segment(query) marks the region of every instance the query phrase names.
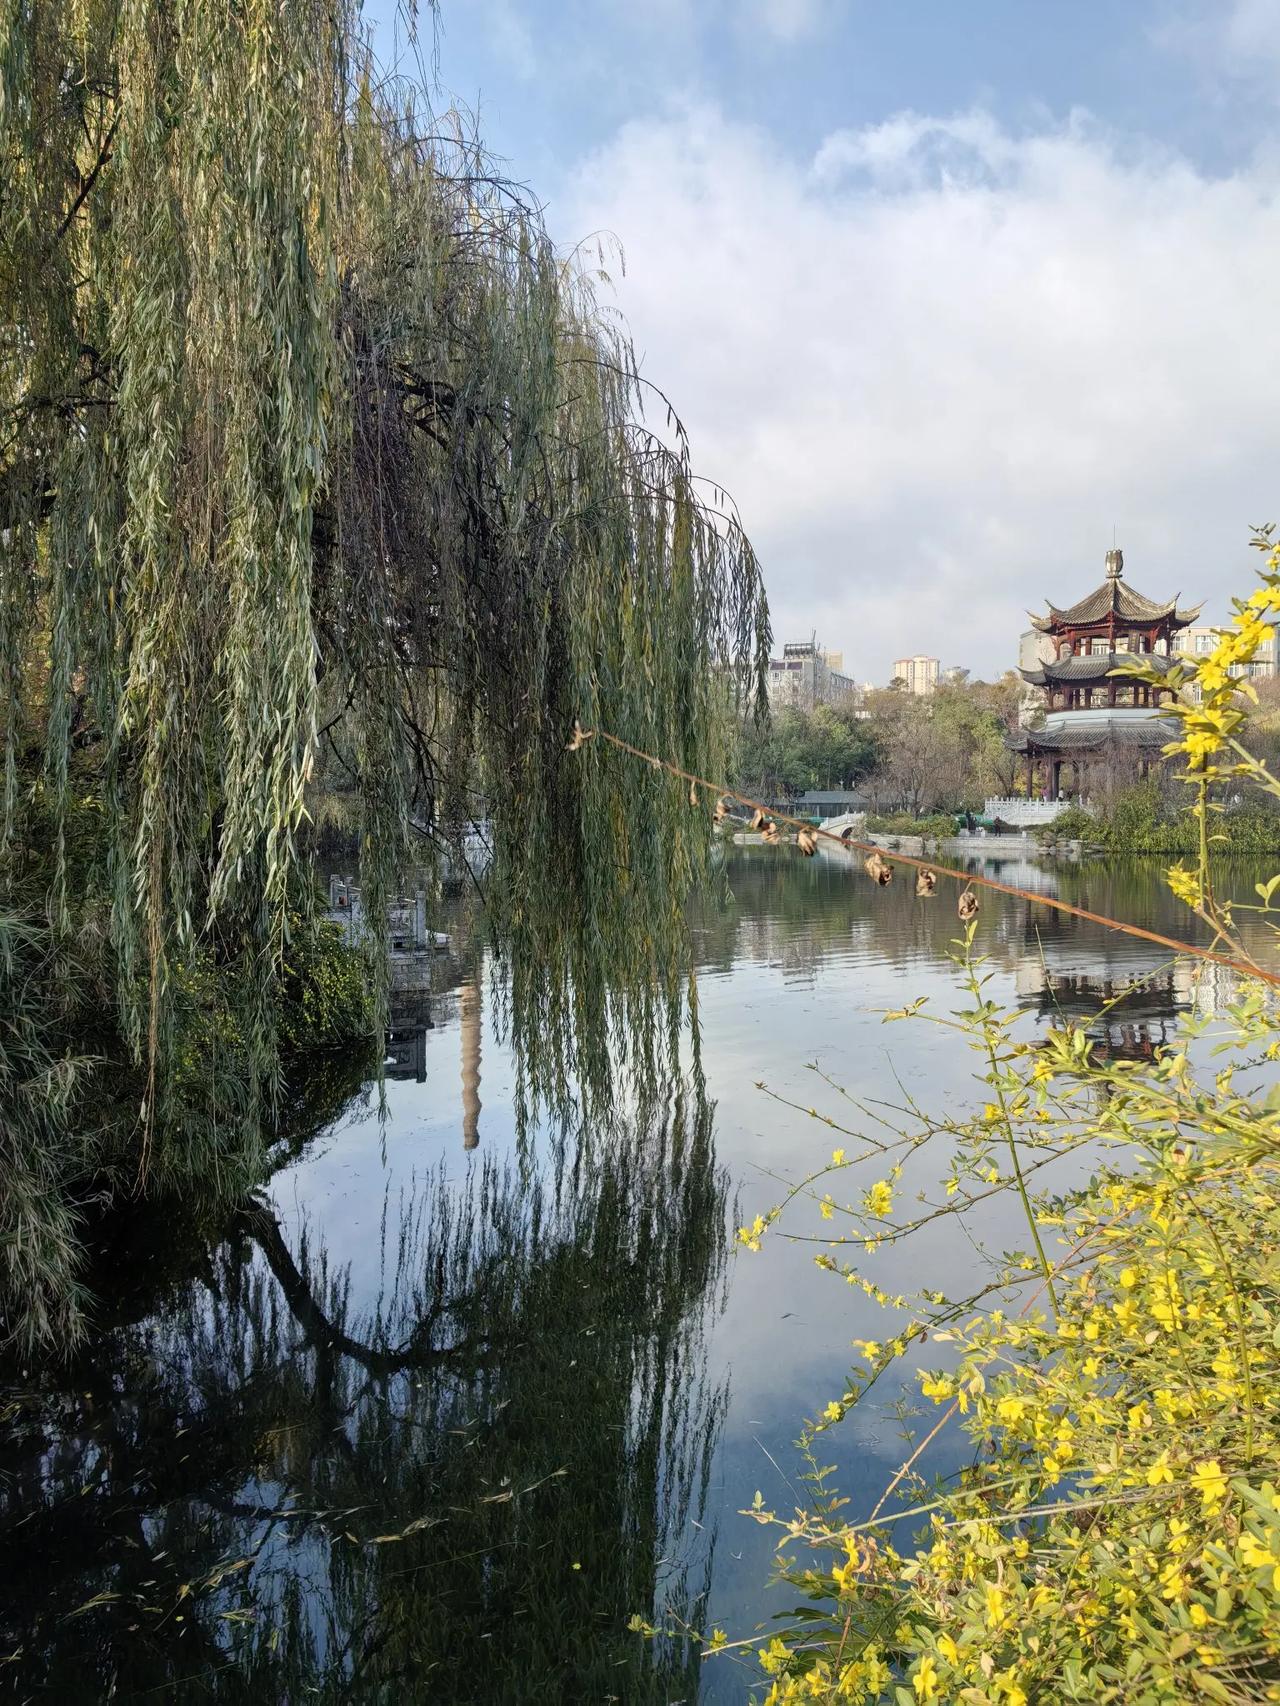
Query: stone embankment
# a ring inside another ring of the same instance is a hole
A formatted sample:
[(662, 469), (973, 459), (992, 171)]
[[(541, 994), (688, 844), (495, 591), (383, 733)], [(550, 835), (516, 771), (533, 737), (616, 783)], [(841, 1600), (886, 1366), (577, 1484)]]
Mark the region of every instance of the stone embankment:
[[(889, 853), (897, 852), (915, 858), (946, 857), (963, 857), (994, 861), (1014, 860), (1021, 861), (1041, 857), (1076, 862), (1091, 852), (1080, 840), (1062, 840), (1047, 845), (1032, 835), (960, 835), (944, 838), (870, 833), (856, 838)], [(734, 845), (745, 846), (765, 845), (763, 836), (757, 832), (739, 831), (733, 834)], [(839, 851), (832, 843), (819, 839), (819, 851), (838, 856)]]

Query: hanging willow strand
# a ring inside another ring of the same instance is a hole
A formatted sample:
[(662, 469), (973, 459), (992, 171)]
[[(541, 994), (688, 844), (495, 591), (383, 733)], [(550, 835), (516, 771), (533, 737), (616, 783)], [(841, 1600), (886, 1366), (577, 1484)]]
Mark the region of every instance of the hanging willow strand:
[[(962, 894), (976, 886), (1093, 923), (1183, 954), (1225, 967), (1279, 987), (1280, 974), (1268, 972), (1250, 960), (1230, 956), (1117, 919), (977, 873), (962, 871), (897, 852), (891, 859), (934, 878), (941, 875), (964, 886)], [(803, 820), (769, 808), (755, 799), (638, 748), (603, 729), (585, 730), (575, 723), (568, 750), (578, 750), (588, 739), (597, 738), (688, 784), (713, 792), (719, 799), (732, 799), (751, 810), (760, 821), (783, 822), (809, 837), (818, 837), (847, 852), (860, 852), (881, 860), (884, 853), (876, 844), (832, 833)]]

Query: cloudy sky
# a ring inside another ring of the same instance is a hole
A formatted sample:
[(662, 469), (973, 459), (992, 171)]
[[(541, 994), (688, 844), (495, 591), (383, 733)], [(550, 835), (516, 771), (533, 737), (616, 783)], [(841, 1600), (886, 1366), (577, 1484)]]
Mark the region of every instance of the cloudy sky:
[[(1131, 581), (1150, 596), (1204, 599), (1217, 619), (1250, 577), (1249, 524), (1280, 517), (1280, 306), (1280, 0), (725, 0), (441, 0), (438, 77), (444, 91), (478, 112), (488, 143), (544, 201), (553, 235), (567, 247), (597, 230), (615, 233), (626, 259), (612, 286), (650, 376), (672, 394), (691, 432), (698, 469), (733, 492), (765, 566), (778, 641), (818, 634), (860, 679), (886, 681), (894, 657), (921, 650), (988, 675), (1014, 663), (1027, 607), (1080, 597), (1098, 583), (1114, 531)], [(394, 0), (366, 0), (389, 52)]]

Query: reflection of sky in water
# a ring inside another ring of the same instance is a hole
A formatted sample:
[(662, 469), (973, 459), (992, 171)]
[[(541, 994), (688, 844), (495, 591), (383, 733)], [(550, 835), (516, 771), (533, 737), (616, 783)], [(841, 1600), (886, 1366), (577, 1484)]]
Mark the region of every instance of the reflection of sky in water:
[[(879, 1012), (925, 994), (941, 1010), (963, 1003), (946, 952), (958, 929), (951, 890), (919, 903), (903, 880), (877, 893), (840, 860), (751, 851), (729, 860), (730, 905), (702, 909), (695, 930), (704, 1066), (716, 1113), (716, 1151), (739, 1192), (739, 1219), (749, 1219), (780, 1196), (779, 1179), (810, 1171), (848, 1139), (763, 1095), (755, 1086), (762, 1079), (783, 1098), (857, 1124), (857, 1114), (806, 1067), (812, 1061), (863, 1100), (912, 1098), (934, 1110), (973, 1104), (980, 1063), (955, 1034), (920, 1023), (885, 1025)], [(716, 1459), (704, 1533), (716, 1532), (712, 1620), (739, 1634), (795, 1596), (763, 1592), (772, 1557), (770, 1534), (736, 1514), (760, 1488), (767, 1504), (783, 1510), (802, 1500), (794, 1442), (799, 1420), (842, 1391), (855, 1337), (885, 1338), (890, 1324), (882, 1310), (813, 1264), (813, 1246), (769, 1237), (761, 1254), (731, 1257), (726, 1307), (712, 1322), (707, 1347), (710, 1379), (731, 1378), (731, 1402)], [(463, 1069), (474, 1075), (479, 1042), (480, 1155), (516, 1158), (513, 1065), (471, 986), (438, 994), (415, 1061), (422, 1078), (387, 1082), (385, 1122), (372, 1094), (273, 1180), (273, 1197), (290, 1238), (305, 1225), (325, 1243), (331, 1268), (350, 1266), (354, 1313), (373, 1303), (384, 1280), (381, 1230), (385, 1203), (408, 1196), (439, 1168), (460, 1182), (473, 1162), (464, 1150)], [(986, 895), (978, 943), (991, 957), (996, 1000), (1024, 1009), (1027, 1030), (1059, 1013), (1074, 1017), (1128, 989), (1108, 1031), (1117, 1047), (1155, 1033), (1191, 1005), (1209, 1011), (1230, 983), (1222, 974), (1162, 973), (1164, 951), (1018, 902)], [(962, 1296), (980, 1271), (974, 1240), (999, 1248), (1022, 1244), (1025, 1229), (1007, 1203), (962, 1229), (950, 1220), (866, 1262), (866, 1270), (890, 1293), (934, 1286)], [(911, 1381), (881, 1387), (823, 1442), (857, 1514), (870, 1507), (907, 1451), (894, 1405), (915, 1392)], [(1086, 867), (1014, 871), (1002, 866), (1005, 881), (1031, 877), (1037, 889), (1177, 935), (1188, 925), (1152, 869)], [(721, 1660), (707, 1670), (705, 1700), (741, 1698), (743, 1673)], [(925, 1158), (903, 1181), (908, 1193), (937, 1181), (942, 1158)], [(931, 1471), (952, 1467), (965, 1447), (954, 1437), (926, 1462)], [(445, 987), (460, 975), (447, 955), (437, 957), (436, 982)], [(837, 1187), (842, 1198), (870, 1183), (878, 1170), (869, 1162), (866, 1175)], [(816, 1231), (817, 1215), (799, 1211), (796, 1229)], [(464, 1063), (460, 1029), (468, 1031), (469, 1060)]]

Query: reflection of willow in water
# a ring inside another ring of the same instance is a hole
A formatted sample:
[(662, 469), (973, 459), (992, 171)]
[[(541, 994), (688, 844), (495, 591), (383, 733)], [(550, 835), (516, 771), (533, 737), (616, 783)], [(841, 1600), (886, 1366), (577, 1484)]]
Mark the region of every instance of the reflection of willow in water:
[(488, 1163), (452, 1192), (439, 1179), (384, 1212), (382, 1297), (366, 1311), (353, 1304), (354, 1282), (304, 1236), (292, 1242), (265, 1203), (246, 1204), (199, 1276), (178, 1282), (163, 1315), (103, 1332), (94, 1354), (60, 1389), (33, 1394), (8, 1416), (10, 1481), (0, 1484), (0, 1527), (10, 1585), (0, 1625), (19, 1653), (8, 1674), (21, 1695), (62, 1700), (405, 1701), (663, 1701), (696, 1695), (696, 1658), (675, 1646), (656, 1656), (625, 1632), (626, 1619), (687, 1595), (709, 1560), (690, 1551), (724, 1399), (702, 1379), (702, 1323), (720, 1288), (726, 1214), (724, 1177), (713, 1158), (709, 1120), (679, 1113), (664, 1125), (586, 1155), (563, 1148), (549, 1176), (535, 1181)]

